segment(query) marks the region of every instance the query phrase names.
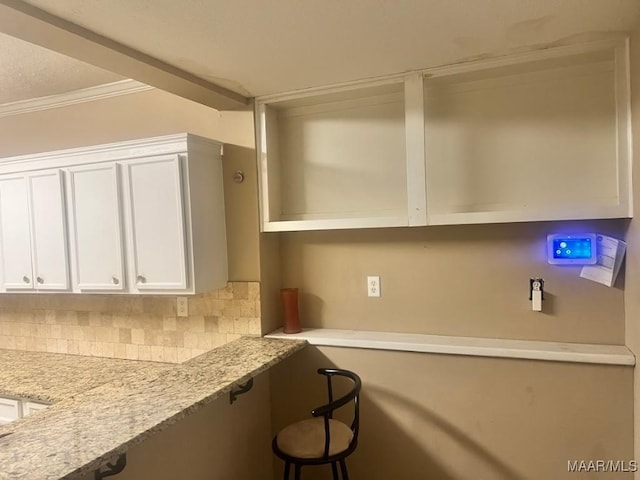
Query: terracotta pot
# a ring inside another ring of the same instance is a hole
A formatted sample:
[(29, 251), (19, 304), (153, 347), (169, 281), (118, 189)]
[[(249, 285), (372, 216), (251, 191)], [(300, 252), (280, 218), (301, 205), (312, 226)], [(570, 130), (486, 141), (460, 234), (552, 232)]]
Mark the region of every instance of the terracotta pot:
[(284, 288), (280, 290), (283, 303), (283, 311), (284, 315), (283, 328), (283, 332), (289, 334), (301, 332), (301, 328), (299, 316), (298, 299), (298, 288)]

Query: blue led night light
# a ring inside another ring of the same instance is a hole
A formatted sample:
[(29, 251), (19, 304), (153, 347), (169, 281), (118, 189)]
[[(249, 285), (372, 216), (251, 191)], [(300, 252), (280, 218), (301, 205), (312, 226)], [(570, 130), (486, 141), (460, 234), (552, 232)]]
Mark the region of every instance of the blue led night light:
[(548, 263), (553, 264), (567, 264), (576, 265), (595, 264), (597, 260), (596, 243), (596, 234), (579, 234), (574, 235), (560, 234), (547, 235), (547, 255)]

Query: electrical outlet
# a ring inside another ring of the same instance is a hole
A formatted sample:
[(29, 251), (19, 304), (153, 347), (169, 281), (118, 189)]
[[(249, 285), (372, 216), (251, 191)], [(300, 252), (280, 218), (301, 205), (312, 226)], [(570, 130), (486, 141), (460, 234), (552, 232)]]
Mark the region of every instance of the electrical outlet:
[(180, 317), (187, 317), (188, 315), (188, 298), (186, 297), (177, 297), (177, 316)]
[(368, 297), (380, 297), (381, 295), (380, 280), (380, 276), (367, 276), (367, 283)]

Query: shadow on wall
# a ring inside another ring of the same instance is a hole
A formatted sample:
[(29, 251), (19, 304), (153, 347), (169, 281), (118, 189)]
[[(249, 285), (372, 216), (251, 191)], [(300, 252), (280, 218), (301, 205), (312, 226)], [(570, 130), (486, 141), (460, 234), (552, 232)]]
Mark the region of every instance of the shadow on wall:
[[(524, 478), (456, 427), (417, 402), (403, 396), (402, 392), (395, 392), (369, 384), (363, 379), (363, 388), (361, 396), (361, 425), (358, 449), (347, 459), (350, 478), (366, 480), (440, 480), (473, 479), (520, 480)], [(311, 410), (326, 402), (326, 384), (321, 376), (316, 373), (316, 367), (339, 367), (315, 348), (308, 348), (274, 368), (271, 372), (272, 429), (274, 434), (290, 423), (310, 417)], [(305, 480), (331, 480), (330, 466), (303, 467), (302, 476)], [(283, 462), (274, 456), (274, 480), (283, 479)], [(337, 417), (348, 422), (351, 412), (342, 411)], [(349, 368), (346, 364), (339, 368)]]
[[(229, 269), (229, 278), (233, 280), (256, 281), (260, 280), (259, 253), (259, 226), (257, 176), (257, 170), (255, 160), (255, 150), (235, 145), (224, 144), (223, 165), (226, 227)], [(241, 171), (244, 176), (243, 182), (237, 183), (234, 176), (236, 171)]]
[[(422, 405), (398, 393), (370, 385), (363, 396), (362, 401), (363, 417), (367, 419), (363, 424), (361, 447), (366, 456), (353, 463), (354, 478), (372, 478), (371, 473), (372, 467), (366, 464), (375, 459), (375, 478), (452, 480), (464, 478), (475, 478), (505, 480), (520, 480), (525, 478), (459, 429)], [(403, 431), (391, 412), (402, 412), (402, 417), (411, 416), (412, 427), (410, 432)], [(438, 460), (440, 452), (446, 452), (447, 458), (456, 457), (460, 460), (455, 466), (444, 467)], [(418, 431), (428, 432), (428, 438), (418, 442), (413, 434)], [(382, 408), (381, 404), (392, 406), (392, 408)]]
[[(540, 252), (542, 260), (546, 261), (546, 234), (551, 233), (574, 233), (597, 232), (625, 240), (631, 219), (610, 219), (524, 222), (508, 223), (445, 225), (433, 225), (422, 227), (376, 228), (364, 229), (326, 230), (287, 232), (289, 238), (304, 237), (307, 245), (338, 245), (350, 242), (362, 245), (407, 244), (419, 243), (419, 248), (431, 249), (441, 245), (471, 245), (479, 243), (520, 244), (531, 242), (538, 243), (543, 247)], [(296, 253), (302, 253), (299, 249)]]
[(305, 324), (305, 320), (309, 318), (322, 318), (325, 307), (325, 301), (319, 296), (312, 293), (302, 291), (300, 294), (301, 295), (300, 304), (304, 306), (304, 308), (301, 312), (301, 325), (303, 329), (312, 326)]

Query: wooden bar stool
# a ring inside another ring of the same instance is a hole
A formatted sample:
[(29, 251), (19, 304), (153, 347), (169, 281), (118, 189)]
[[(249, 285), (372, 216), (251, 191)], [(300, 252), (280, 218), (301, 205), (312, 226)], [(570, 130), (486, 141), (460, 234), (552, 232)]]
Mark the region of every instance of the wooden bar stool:
[[(358, 375), (350, 371), (339, 369), (318, 369), (318, 373), (327, 376), (327, 382), (329, 403), (314, 409), (311, 413), (312, 417), (287, 426), (276, 435), (272, 443), (274, 454), (285, 461), (284, 480), (289, 480), (291, 463), (294, 465), (294, 480), (300, 480), (301, 466), (312, 465), (331, 464), (333, 479), (339, 480), (338, 471), (338, 464), (343, 480), (349, 480), (345, 459), (356, 449), (359, 429), (359, 394), (361, 387), (361, 381)], [(353, 381), (353, 385), (349, 392), (334, 401), (333, 397), (332, 376), (339, 376), (348, 378)], [(350, 426), (338, 420), (332, 419), (334, 411), (353, 402), (353, 419)]]

